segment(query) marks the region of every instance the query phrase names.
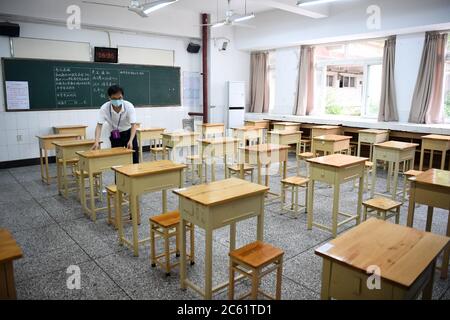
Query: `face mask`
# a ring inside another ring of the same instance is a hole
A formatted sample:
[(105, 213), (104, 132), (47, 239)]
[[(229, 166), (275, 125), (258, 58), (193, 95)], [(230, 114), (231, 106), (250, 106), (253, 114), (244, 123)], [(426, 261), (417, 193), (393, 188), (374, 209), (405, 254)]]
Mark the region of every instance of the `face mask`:
[(119, 99), (115, 100), (111, 100), (111, 102), (114, 106), (118, 107), (122, 105), (123, 101), (123, 99)]

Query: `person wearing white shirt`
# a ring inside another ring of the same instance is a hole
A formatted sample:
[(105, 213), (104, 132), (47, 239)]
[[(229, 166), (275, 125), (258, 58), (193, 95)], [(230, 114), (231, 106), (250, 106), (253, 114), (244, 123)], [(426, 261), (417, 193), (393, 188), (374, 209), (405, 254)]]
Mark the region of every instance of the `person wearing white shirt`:
[(107, 123), (111, 130), (110, 139), (112, 148), (119, 147), (124, 147), (134, 150), (133, 157), (133, 163), (138, 163), (139, 161), (138, 147), (136, 135), (136, 114), (135, 109), (132, 103), (123, 99), (124, 95), (124, 90), (115, 84), (108, 89), (108, 95), (110, 100), (102, 105), (99, 111), (95, 133), (95, 143), (93, 147), (94, 150), (100, 148), (100, 139), (103, 125)]

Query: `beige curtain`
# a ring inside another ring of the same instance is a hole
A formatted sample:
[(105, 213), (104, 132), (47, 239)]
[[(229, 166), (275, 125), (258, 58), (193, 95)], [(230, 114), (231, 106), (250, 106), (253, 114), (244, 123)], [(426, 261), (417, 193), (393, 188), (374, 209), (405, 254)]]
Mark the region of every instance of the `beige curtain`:
[(378, 117), (378, 121), (398, 121), (398, 114), (396, 100), (396, 93), (394, 73), (395, 65), (395, 58), (396, 36), (391, 37), (385, 41), (384, 50), (383, 60), (382, 75), (382, 87), (381, 91), (379, 112)]
[(436, 32), (428, 32), (426, 36), (422, 57), (413, 97), (409, 118), (409, 122), (416, 123), (441, 123), (444, 121), (443, 116), (443, 83), (445, 60), (445, 54), (447, 42), (447, 34), (440, 34)]
[(314, 48), (310, 46), (301, 46), (300, 53), (300, 58), (298, 71), (297, 84), (297, 92), (294, 106), (293, 115), (308, 115), (312, 113), (314, 106)]
[(267, 113), (269, 109), (269, 78), (268, 61), (269, 57), (267, 52), (260, 52), (256, 53), (251, 53), (251, 104), (248, 112), (261, 113)]

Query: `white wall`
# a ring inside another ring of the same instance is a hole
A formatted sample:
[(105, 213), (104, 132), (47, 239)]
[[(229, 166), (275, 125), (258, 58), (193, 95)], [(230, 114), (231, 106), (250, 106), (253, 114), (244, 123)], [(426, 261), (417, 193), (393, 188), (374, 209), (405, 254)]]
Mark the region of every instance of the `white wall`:
[(279, 49), (275, 51), (276, 67), (275, 66), (276, 89), (273, 113), (274, 112), (284, 114), (292, 114), (295, 98), (297, 82), (299, 58), (299, 48), (286, 48), (284, 49)]

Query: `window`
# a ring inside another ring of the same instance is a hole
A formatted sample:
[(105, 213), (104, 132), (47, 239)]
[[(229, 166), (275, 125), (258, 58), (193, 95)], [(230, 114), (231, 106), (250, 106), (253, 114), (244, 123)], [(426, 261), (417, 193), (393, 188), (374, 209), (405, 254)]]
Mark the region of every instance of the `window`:
[(327, 75), (327, 86), (329, 87), (333, 87), (334, 85), (334, 75)]
[(449, 35), (446, 59), (444, 85), (444, 114), (445, 120), (446, 122), (450, 122), (450, 33)]
[[(355, 116), (376, 117), (378, 113), (381, 90), (381, 75), (384, 40), (370, 40), (334, 45), (321, 45), (317, 46), (315, 51), (316, 71), (316, 90), (318, 97), (316, 97), (316, 112), (329, 115), (346, 115)], [(334, 85), (330, 85), (331, 81), (333, 78)]]

